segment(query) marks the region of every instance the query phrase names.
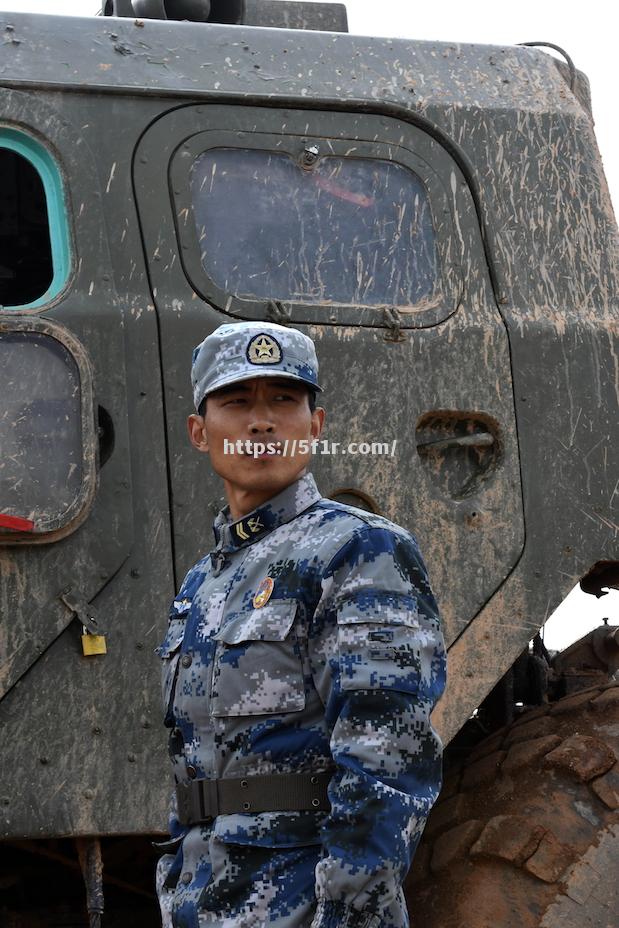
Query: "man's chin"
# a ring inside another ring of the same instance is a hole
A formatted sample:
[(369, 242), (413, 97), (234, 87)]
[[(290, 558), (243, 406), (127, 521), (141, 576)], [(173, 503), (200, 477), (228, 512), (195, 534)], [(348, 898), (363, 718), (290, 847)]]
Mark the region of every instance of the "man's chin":
[(237, 489), (251, 494), (258, 492), (273, 496), (297, 480), (306, 470), (306, 463), (301, 464), (293, 470), (287, 467), (282, 467), (280, 462), (267, 459), (257, 459), (247, 461), (247, 466), (232, 474), (219, 473), (218, 475), (226, 482), (232, 485)]

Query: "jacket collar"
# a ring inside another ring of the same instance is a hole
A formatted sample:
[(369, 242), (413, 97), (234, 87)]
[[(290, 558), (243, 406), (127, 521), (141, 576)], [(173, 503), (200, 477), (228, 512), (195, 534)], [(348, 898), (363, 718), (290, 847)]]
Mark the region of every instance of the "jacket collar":
[(311, 473), (306, 473), (269, 500), (234, 522), (229, 521), (230, 517), (229, 505), (225, 506), (215, 518), (213, 527), (217, 549), (223, 550), (240, 548), (260, 539), (280, 525), (289, 522), (322, 498)]

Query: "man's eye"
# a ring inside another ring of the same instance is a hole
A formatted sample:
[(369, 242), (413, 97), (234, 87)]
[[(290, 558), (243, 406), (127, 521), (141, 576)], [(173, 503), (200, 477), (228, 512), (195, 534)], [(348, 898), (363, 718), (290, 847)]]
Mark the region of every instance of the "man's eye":
[(278, 400), (293, 400), (291, 401), (297, 400), (295, 396), (291, 394), (279, 394), (274, 397)]
[(224, 406), (244, 404), (246, 401), (246, 397), (238, 397), (232, 398), (226, 400), (223, 404)]

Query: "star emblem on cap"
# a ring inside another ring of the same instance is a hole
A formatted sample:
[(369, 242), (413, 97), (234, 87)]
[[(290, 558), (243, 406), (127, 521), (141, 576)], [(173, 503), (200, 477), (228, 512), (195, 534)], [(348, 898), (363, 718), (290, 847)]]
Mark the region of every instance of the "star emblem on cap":
[(282, 355), (280, 346), (275, 339), (265, 333), (261, 333), (253, 337), (248, 344), (247, 353), (248, 360), (254, 364), (275, 364), (280, 362)]

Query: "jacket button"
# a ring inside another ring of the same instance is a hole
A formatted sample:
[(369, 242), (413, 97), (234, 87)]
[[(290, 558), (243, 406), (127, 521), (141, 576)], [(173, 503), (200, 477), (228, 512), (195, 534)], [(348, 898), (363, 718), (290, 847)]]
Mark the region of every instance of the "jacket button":
[(187, 668), (191, 666), (192, 662), (192, 656), (189, 654), (184, 654), (182, 658), (181, 663), (184, 668)]
[(186, 885), (192, 882), (192, 873), (190, 872), (186, 872), (182, 874), (181, 878), (181, 882)]
[(193, 779), (195, 779), (197, 775), (197, 771), (195, 767), (191, 765), (188, 765), (186, 769), (186, 773), (188, 778)]

